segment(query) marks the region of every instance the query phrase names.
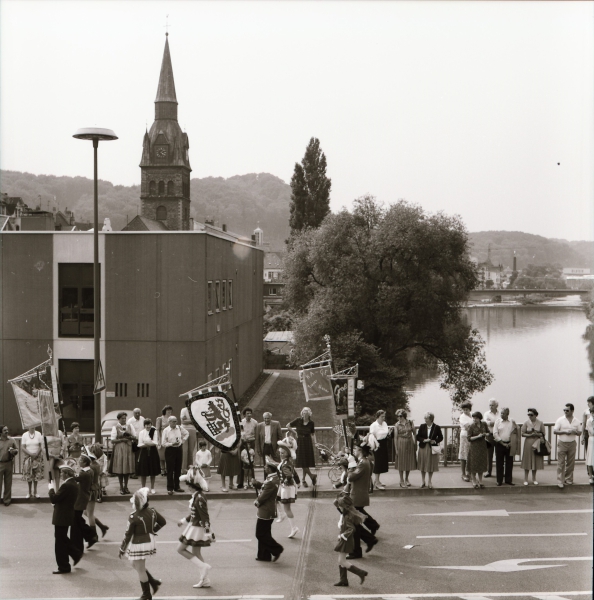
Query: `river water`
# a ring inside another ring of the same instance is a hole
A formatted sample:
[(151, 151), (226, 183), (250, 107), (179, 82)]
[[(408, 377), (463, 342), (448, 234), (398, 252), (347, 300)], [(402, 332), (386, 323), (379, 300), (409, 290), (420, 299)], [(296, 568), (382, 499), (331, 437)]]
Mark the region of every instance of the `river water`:
[[(571, 401), (575, 406), (578, 419), (587, 407), (586, 398), (594, 393), (593, 383), (589, 377), (590, 368), (583, 335), (589, 322), (580, 306), (562, 306), (508, 307), (478, 307), (466, 309), (470, 323), (479, 330), (486, 343), (485, 350), (488, 367), (494, 375), (494, 382), (483, 392), (472, 397), (473, 409), (486, 412), (490, 398), (496, 398), (501, 406), (510, 406), (510, 417), (519, 422), (525, 422), (527, 407), (537, 408), (541, 421), (551, 422), (562, 416), (563, 404)], [(440, 389), (436, 373), (423, 372), (413, 374), (408, 388), (410, 395), (410, 416), (416, 424), (422, 423), (425, 412), (434, 412), (436, 424), (448, 424), (452, 423), (452, 405), (448, 392)]]

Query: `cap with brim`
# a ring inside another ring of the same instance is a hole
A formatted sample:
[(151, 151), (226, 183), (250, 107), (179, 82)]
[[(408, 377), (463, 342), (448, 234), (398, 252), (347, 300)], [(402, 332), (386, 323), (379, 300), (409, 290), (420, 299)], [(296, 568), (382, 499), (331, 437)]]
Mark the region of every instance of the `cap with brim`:
[(91, 446), (89, 445), (85, 445), (84, 448), (86, 453), (90, 458), (94, 459), (98, 458), (96, 456), (91, 449)]
[(72, 466), (70, 464), (66, 463), (63, 463), (58, 466), (58, 469), (62, 470), (63, 469), (65, 469), (74, 470)]

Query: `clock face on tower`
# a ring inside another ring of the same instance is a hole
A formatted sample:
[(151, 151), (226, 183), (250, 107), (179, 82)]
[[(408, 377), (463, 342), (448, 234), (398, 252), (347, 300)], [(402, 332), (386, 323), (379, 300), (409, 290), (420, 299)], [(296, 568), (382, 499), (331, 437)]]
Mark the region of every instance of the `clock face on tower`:
[(158, 146), (155, 151), (156, 157), (160, 159), (163, 159), (167, 157), (168, 150), (166, 146)]

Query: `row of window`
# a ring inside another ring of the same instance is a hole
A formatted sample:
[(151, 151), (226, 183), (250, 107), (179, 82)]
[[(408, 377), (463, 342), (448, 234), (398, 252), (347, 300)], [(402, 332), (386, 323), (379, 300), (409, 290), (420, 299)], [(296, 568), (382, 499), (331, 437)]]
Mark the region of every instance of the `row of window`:
[(222, 280), (208, 281), (207, 288), (207, 309), (209, 315), (222, 310), (233, 309), (233, 280), (229, 279), (230, 280)]
[[(174, 182), (170, 180), (166, 184), (164, 180), (158, 182), (151, 180), (149, 184), (149, 191), (151, 195), (165, 195), (166, 192), (169, 197), (175, 195), (175, 187)], [(185, 181), (182, 181), (182, 192), (185, 197), (189, 197), (189, 183)]]
[[(149, 397), (149, 383), (137, 383), (136, 394), (136, 398), (142, 398)], [(127, 383), (115, 383), (115, 397), (128, 397), (128, 388)]]

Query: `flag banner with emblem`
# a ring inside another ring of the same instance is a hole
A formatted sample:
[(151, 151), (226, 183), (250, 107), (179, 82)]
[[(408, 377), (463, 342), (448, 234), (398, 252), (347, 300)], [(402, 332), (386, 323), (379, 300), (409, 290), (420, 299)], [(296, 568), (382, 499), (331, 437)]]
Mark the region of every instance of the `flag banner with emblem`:
[(302, 380), (305, 396), (307, 402), (327, 400), (333, 398), (333, 392), (330, 379), (332, 373), (330, 364), (313, 368), (302, 369)]
[(348, 377), (340, 377), (332, 376), (331, 381), (335, 406), (335, 412), (338, 417), (346, 416), (348, 412)]
[(58, 436), (59, 427), (58, 425), (59, 415), (56, 414), (52, 392), (48, 390), (39, 390), (38, 396), (39, 410), (42, 434), (45, 436)]
[(37, 398), (30, 394), (15, 383), (11, 382), (23, 429), (27, 429), (31, 427), (39, 427), (41, 423)]
[(220, 391), (204, 392), (185, 401), (188, 408), (191, 419), (195, 426), (204, 436), (210, 442), (221, 450), (229, 451), (235, 449), (240, 442), (241, 434), (240, 424), (236, 406), (224, 392)]

